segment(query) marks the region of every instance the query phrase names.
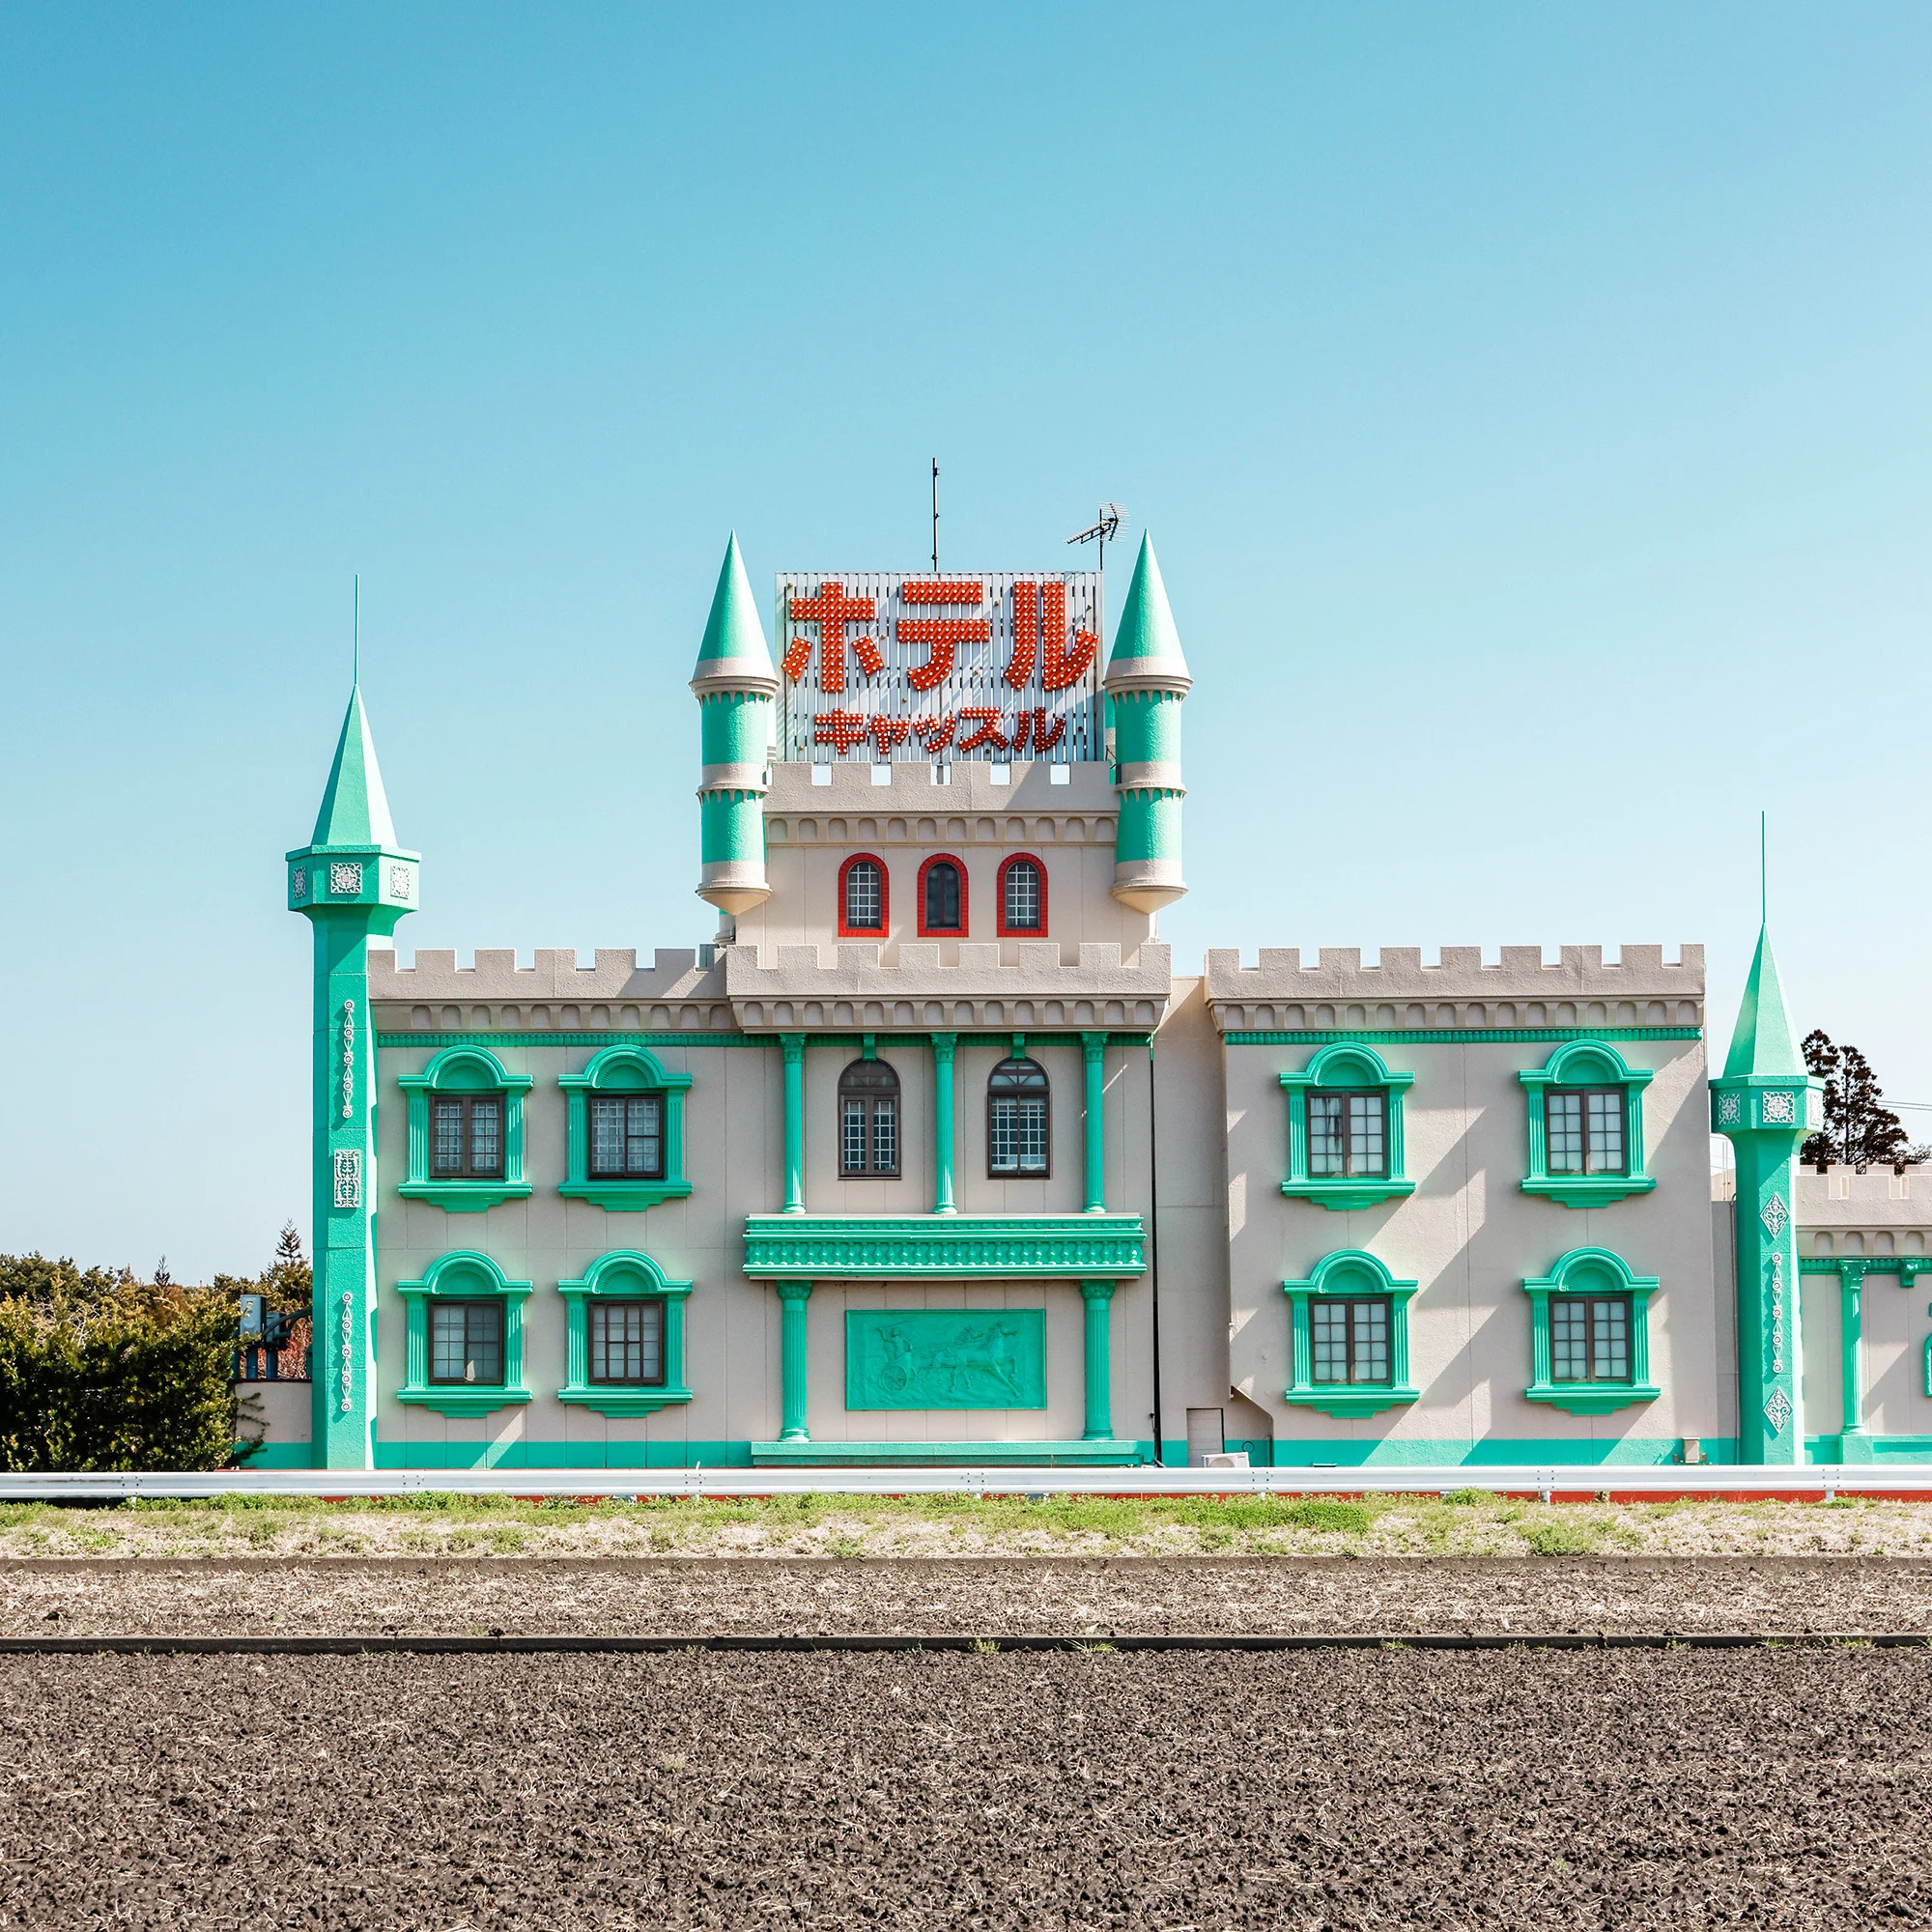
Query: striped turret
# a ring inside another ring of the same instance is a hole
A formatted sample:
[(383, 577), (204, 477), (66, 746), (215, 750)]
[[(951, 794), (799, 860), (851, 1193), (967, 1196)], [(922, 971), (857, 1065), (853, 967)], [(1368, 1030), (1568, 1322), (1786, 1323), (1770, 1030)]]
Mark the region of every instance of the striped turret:
[(1138, 910), (1152, 913), (1186, 892), (1181, 869), (1181, 809), (1184, 796), (1180, 756), (1180, 710), (1191, 682), (1150, 538), (1144, 535), (1104, 681), (1113, 722), (1116, 781), (1120, 795), (1114, 896)]
[(780, 688), (734, 533), (726, 550), (691, 688), (699, 702), (702, 768), (700, 787), (701, 880), (697, 895), (729, 916), (755, 906), (769, 896), (765, 866), (763, 799), (768, 787), (767, 754), (772, 702)]

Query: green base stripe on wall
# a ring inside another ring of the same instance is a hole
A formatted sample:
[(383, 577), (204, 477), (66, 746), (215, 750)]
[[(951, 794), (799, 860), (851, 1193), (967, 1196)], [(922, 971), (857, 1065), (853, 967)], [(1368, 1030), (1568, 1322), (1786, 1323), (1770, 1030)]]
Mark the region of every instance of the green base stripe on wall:
[(1230, 1031), (1222, 1036), (1226, 1044), (1267, 1046), (1343, 1042), (1398, 1045), (1428, 1044), (1488, 1044), (1559, 1042), (1578, 1040), (1694, 1040), (1703, 1037), (1700, 1026), (1557, 1027), (1492, 1029), (1448, 1027), (1412, 1029)]

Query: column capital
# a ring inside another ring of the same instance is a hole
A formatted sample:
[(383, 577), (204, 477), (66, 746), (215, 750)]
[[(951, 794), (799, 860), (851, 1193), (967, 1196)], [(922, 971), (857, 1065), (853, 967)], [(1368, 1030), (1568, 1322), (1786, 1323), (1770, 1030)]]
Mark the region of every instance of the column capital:
[(1105, 1032), (1082, 1031), (1079, 1037), (1085, 1057), (1090, 1061), (1099, 1059), (1104, 1053), (1109, 1042), (1109, 1035)]
[(1110, 1301), (1119, 1284), (1112, 1281), (1082, 1281), (1079, 1285), (1083, 1299), (1087, 1301)]
[(929, 1037), (935, 1055), (949, 1060), (952, 1058), (956, 1049), (958, 1035), (956, 1031), (931, 1032)]
[(779, 1298), (785, 1302), (803, 1302), (810, 1299), (813, 1291), (814, 1283), (804, 1281), (788, 1280), (775, 1283), (774, 1288)]
[(781, 1033), (779, 1037), (785, 1062), (791, 1064), (802, 1061), (807, 1037), (803, 1032), (791, 1033)]

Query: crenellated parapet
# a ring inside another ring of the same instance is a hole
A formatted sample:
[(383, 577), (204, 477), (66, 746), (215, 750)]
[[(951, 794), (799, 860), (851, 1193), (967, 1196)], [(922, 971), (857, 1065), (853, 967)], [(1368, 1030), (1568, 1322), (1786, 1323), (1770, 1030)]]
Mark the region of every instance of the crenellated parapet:
[(1503, 947), (1496, 964), (1486, 964), (1480, 947), (1444, 947), (1435, 964), (1424, 965), (1421, 948), (1383, 948), (1375, 965), (1365, 965), (1358, 948), (1324, 948), (1306, 965), (1299, 949), (1262, 949), (1256, 966), (1243, 966), (1238, 950), (1210, 950), (1207, 955), (1207, 993), (1217, 1028), (1224, 1034), (1342, 1028), (1497, 1029), (1554, 1026), (1702, 1026), (1705, 990), (1703, 948), (1687, 943), (1668, 964), (1662, 945), (1626, 945), (1615, 961), (1605, 961), (1602, 946), (1565, 946), (1552, 963), (1539, 947)]
[(575, 1033), (606, 1029), (729, 1030), (733, 1023), (724, 985), (724, 970), (711, 949), (658, 949), (647, 966), (639, 966), (636, 949), (597, 949), (589, 966), (579, 965), (575, 949), (537, 949), (531, 964), (519, 967), (515, 950), (477, 949), (471, 966), (459, 968), (454, 951), (420, 950), (407, 968), (390, 952), (370, 952), (370, 995), (384, 1032), (444, 1033), (470, 1030)]
[(728, 948), (723, 955), (725, 984), (737, 1024), (746, 1032), (867, 1028), (1011, 1029), (1015, 1031), (1101, 1028), (1152, 1029), (1164, 1016), (1172, 990), (1171, 951), (1149, 942), (1124, 958), (1119, 944), (1082, 943), (1072, 956), (1056, 941), (1011, 945), (964, 943), (956, 947), (956, 964), (942, 964), (939, 944), (899, 942), (890, 965), (879, 943)]

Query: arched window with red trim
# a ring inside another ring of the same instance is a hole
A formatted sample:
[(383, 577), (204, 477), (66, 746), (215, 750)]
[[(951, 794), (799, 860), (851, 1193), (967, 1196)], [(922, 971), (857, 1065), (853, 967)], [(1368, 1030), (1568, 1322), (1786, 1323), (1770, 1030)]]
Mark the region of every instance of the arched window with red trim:
[(1042, 937), (1048, 929), (1047, 879), (1044, 865), (1031, 854), (1014, 854), (1003, 861), (998, 872), (998, 934), (1002, 937)]
[(918, 930), (921, 937), (964, 937), (968, 931), (969, 918), (967, 874), (963, 862), (949, 854), (936, 854), (923, 862), (918, 878)]
[(889, 924), (889, 885), (886, 865), (873, 854), (855, 854), (844, 862), (838, 872), (838, 933), (841, 938), (885, 937)]

